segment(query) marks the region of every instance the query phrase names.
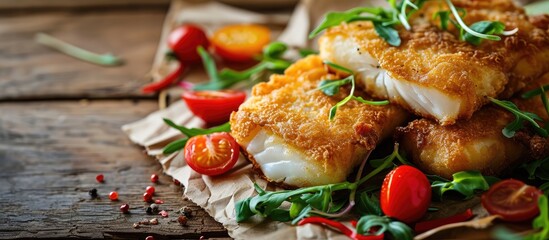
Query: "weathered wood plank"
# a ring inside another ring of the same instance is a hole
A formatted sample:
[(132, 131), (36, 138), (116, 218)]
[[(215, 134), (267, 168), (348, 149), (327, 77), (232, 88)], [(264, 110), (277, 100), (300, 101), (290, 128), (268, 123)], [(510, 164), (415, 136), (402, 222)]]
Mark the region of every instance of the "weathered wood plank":
[[(0, 100), (23, 99), (95, 98), (142, 97), (140, 87), (151, 80), (146, 76), (150, 68), (157, 45), (166, 9), (159, 9), (147, 10), (143, 9), (138, 11), (114, 10), (99, 12), (52, 12), (0, 17), (0, 77)], [(102, 53), (111, 52), (125, 59), (126, 65), (119, 67), (103, 67), (80, 61), (38, 44), (34, 42), (34, 35), (38, 32), (44, 32), (71, 43), (94, 52)]]
[(78, 8), (94, 8), (117, 7), (142, 7), (146, 6), (149, 7), (166, 6), (169, 4), (170, 0), (97, 0), (80, 0), (76, 1), (72, 0), (50, 0), (46, 1), (40, 0), (0, 0), (0, 10), (12, 10), (21, 9), (27, 11), (30, 9), (48, 9), (71, 8), (71, 9)]
[[(192, 203), (183, 199), (181, 188), (173, 185), (170, 177), (161, 174), (160, 182), (155, 185), (157, 193), (154, 197), (166, 201), (160, 208), (169, 211), (170, 216), (166, 218), (146, 214), (144, 209), (146, 205), (142, 200), (142, 195), (146, 186), (151, 185), (149, 178), (152, 173), (162, 173), (160, 165), (155, 161), (144, 154), (141, 148), (131, 143), (120, 129), (121, 124), (136, 120), (155, 110), (158, 104), (154, 101), (117, 101), (102, 100), (98, 101), (64, 101), (0, 103), (0, 170), (0, 217), (0, 238), (67, 238), (71, 237), (86, 238), (143, 238), (148, 235), (155, 235), (157, 239), (172, 238), (227, 237), (226, 231), (202, 210)], [(174, 212), (183, 206), (191, 206), (196, 216), (188, 221), (188, 227), (182, 227), (176, 221), (178, 215)], [(134, 229), (132, 225), (140, 219), (158, 217), (160, 224)], [(124, 203), (129, 203), (131, 207), (131, 214), (121, 214), (118, 207)], [(113, 202), (108, 199), (108, 192), (118, 190), (120, 201)], [(101, 199), (91, 199), (87, 192), (93, 188), (97, 188)], [(100, 173), (104, 173), (106, 182), (102, 184), (96, 182), (95, 176)]]

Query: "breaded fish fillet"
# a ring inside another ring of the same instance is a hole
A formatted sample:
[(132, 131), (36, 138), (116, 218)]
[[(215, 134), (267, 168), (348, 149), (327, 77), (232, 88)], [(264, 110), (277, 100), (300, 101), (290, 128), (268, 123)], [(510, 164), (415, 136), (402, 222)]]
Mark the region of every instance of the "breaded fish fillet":
[[(497, 175), (514, 165), (531, 160), (533, 156), (542, 157), (547, 156), (547, 152), (534, 153), (530, 151), (531, 147), (515, 138), (506, 138), (502, 133), (502, 129), (508, 124), (514, 120), (514, 116), (508, 111), (491, 103), (475, 113), (469, 121), (459, 121), (455, 124), (450, 126), (441, 126), (432, 120), (426, 119), (413, 120), (408, 126), (397, 129), (396, 138), (402, 148), (413, 162), (426, 172), (439, 175), (450, 179), (453, 173), (466, 170), (477, 170), (487, 175)], [(546, 121), (548, 117), (544, 109), (542, 101), (538, 96), (529, 99), (523, 99), (517, 96), (512, 100), (521, 110), (535, 113)], [(533, 84), (531, 88), (538, 88), (542, 84), (549, 84), (549, 73)]]
[[(316, 88), (322, 79), (336, 79), (337, 75), (331, 74), (318, 56), (310, 56), (295, 63), (286, 70), (284, 75), (273, 75), (269, 82), (257, 84), (253, 87), (251, 96), (242, 104), (237, 112), (233, 112), (230, 119), (232, 134), (256, 169), (260, 170), (267, 180), (285, 185), (298, 187), (318, 185), (344, 181), (349, 174), (383, 138), (390, 136), (396, 127), (404, 122), (407, 117), (406, 111), (395, 105), (373, 106), (357, 102), (353, 100), (340, 108), (332, 122), (329, 118), (329, 109), (349, 93), (349, 89), (342, 88), (339, 94), (332, 97), (326, 95)], [(358, 96), (367, 97), (362, 94), (354, 92)]]
[(421, 116), (433, 119), (444, 125), (452, 124), (458, 119), (468, 119), (479, 109), (488, 102), (486, 96), (508, 98), (527, 84), (549, 71), (549, 34), (546, 28), (542, 29), (530, 22), (523, 9), (515, 6), (511, 0), (488, 1), (480, 0), (453, 1), (456, 7), (465, 9), (467, 13), (464, 21), (468, 24), (483, 20), (500, 21), (505, 24), (507, 31), (518, 27), (518, 32), (511, 36), (502, 36), (502, 40), (498, 41), (485, 40), (478, 46), (459, 40), (459, 33), (453, 26), (449, 26), (449, 31), (440, 30), (440, 21), (432, 17), (436, 11), (448, 9), (442, 1), (429, 1), (417, 12), (410, 17), (411, 31), (398, 27), (402, 42), (399, 47), (391, 46), (377, 35), (371, 22), (355, 22), (331, 28), (319, 39), (320, 53), (321, 57), (360, 73), (362, 81), (359, 81), (367, 93), (376, 98), (388, 99)]

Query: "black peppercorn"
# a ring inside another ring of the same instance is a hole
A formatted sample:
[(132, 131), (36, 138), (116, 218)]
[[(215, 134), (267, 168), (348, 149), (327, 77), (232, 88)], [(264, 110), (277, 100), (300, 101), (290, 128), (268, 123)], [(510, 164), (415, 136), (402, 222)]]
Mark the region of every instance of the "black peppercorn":
[(98, 196), (97, 191), (98, 190), (94, 188), (88, 192), (92, 199), (97, 198)]
[(146, 208), (146, 213), (150, 215), (153, 214), (153, 211), (151, 207), (150, 206)]

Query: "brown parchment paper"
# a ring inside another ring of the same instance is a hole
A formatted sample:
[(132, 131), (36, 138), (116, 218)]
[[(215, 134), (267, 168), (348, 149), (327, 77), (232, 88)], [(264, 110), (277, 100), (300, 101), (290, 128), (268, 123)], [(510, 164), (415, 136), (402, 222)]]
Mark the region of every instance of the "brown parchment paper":
[[(234, 205), (237, 201), (254, 195), (253, 182), (264, 188), (271, 190), (276, 189), (253, 172), (250, 164), (241, 156), (235, 167), (227, 174), (215, 177), (204, 176), (195, 172), (188, 166), (180, 152), (166, 156), (162, 155), (162, 148), (170, 142), (181, 137), (181, 133), (168, 127), (163, 123), (162, 118), (169, 118), (178, 124), (190, 127), (203, 127), (204, 122), (193, 116), (182, 101), (176, 101), (165, 109), (152, 113), (144, 119), (122, 126), (123, 130), (134, 143), (145, 147), (148, 154), (155, 157), (162, 165), (165, 173), (179, 180), (185, 186), (184, 195), (203, 208), (217, 221), (223, 224), (228, 230), (231, 237), (239, 239), (346, 239), (348, 238), (334, 231), (319, 226), (309, 225), (297, 227), (284, 223), (269, 221), (256, 217), (245, 223), (238, 224), (235, 219)], [(151, 72), (152, 77), (158, 80), (175, 69), (175, 64), (167, 62), (164, 56), (168, 50), (165, 39), (171, 30), (182, 23), (195, 23), (205, 28), (210, 33), (220, 26), (232, 23), (258, 23), (268, 25), (273, 31), (273, 39), (278, 39), (294, 46), (305, 47), (310, 45), (307, 35), (326, 9), (343, 9), (355, 6), (364, 2), (355, 0), (337, 1), (315, 0), (302, 2), (295, 8), (291, 21), (288, 15), (280, 14), (260, 14), (231, 7), (216, 2), (196, 3), (181, 1), (173, 1), (165, 21), (159, 45)], [(185, 77), (185, 81), (196, 82), (206, 80), (206, 75), (201, 71), (193, 70)], [(283, 31), (289, 20), (291, 24)], [(314, 10), (315, 14), (309, 14)]]
[[(193, 115), (182, 101), (178, 100), (165, 109), (152, 113), (144, 119), (123, 126), (122, 129), (133, 142), (144, 147), (149, 155), (155, 157), (162, 165), (165, 173), (180, 181), (185, 186), (184, 195), (203, 208), (217, 221), (223, 224), (232, 238), (241, 239), (348, 239), (347, 237), (327, 228), (309, 224), (297, 227), (284, 223), (270, 221), (255, 217), (245, 223), (236, 223), (234, 205), (237, 201), (254, 195), (253, 182), (268, 190), (276, 190), (276, 188), (257, 176), (252, 170), (251, 165), (241, 156), (235, 167), (227, 174), (214, 177), (204, 176), (193, 171), (186, 163), (180, 152), (166, 156), (162, 154), (162, 148), (170, 142), (182, 137), (179, 131), (170, 128), (163, 123), (162, 118), (168, 118), (178, 124), (190, 127), (203, 127), (204, 123)], [(356, 6), (381, 5), (387, 4), (382, 0), (303, 0), (296, 6), (291, 17), (287, 14), (260, 14), (231, 7), (215, 2), (192, 3), (181, 0), (174, 0), (164, 24), (159, 46), (151, 72), (152, 78), (159, 80), (175, 68), (174, 64), (166, 61), (164, 56), (167, 51), (166, 38), (171, 30), (182, 23), (196, 23), (210, 32), (223, 25), (233, 23), (258, 23), (268, 25), (273, 31), (273, 38), (297, 47), (315, 47), (315, 41), (308, 39), (307, 35), (318, 23), (326, 11), (342, 11)], [(449, 211), (439, 211), (440, 215), (447, 216), (471, 208), (479, 215), (486, 215), (478, 203), (478, 199), (473, 199), (466, 202), (457, 204)], [(185, 81), (198, 82), (208, 78), (197, 66), (186, 75)], [(169, 95), (179, 96), (180, 89), (175, 87)], [(166, 99), (162, 94), (160, 99)]]

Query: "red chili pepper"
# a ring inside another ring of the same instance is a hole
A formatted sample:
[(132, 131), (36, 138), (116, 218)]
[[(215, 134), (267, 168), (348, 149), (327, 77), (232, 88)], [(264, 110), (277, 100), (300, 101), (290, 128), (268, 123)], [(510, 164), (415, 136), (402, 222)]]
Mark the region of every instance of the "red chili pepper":
[(420, 222), (416, 223), (415, 228), (415, 232), (418, 233), (425, 232), (432, 229), (445, 225), (453, 223), (462, 222), (468, 220), (473, 217), (473, 214), (471, 209), (467, 209), (465, 212), (452, 216), (444, 218), (437, 219)]
[(303, 219), (297, 224), (300, 226), (310, 223), (313, 224), (321, 224), (329, 226), (334, 228), (338, 230), (350, 238), (356, 240), (383, 240), (384, 236), (384, 234), (368, 236), (362, 235), (357, 233), (349, 228), (343, 224), (339, 222), (321, 217), (308, 217)]
[(176, 82), (183, 73), (185, 69), (185, 67), (183, 64), (179, 63), (179, 65), (176, 70), (172, 72), (163, 79), (160, 81), (153, 82), (146, 85), (142, 88), (142, 92), (145, 93), (152, 93), (157, 92), (166, 88)]

